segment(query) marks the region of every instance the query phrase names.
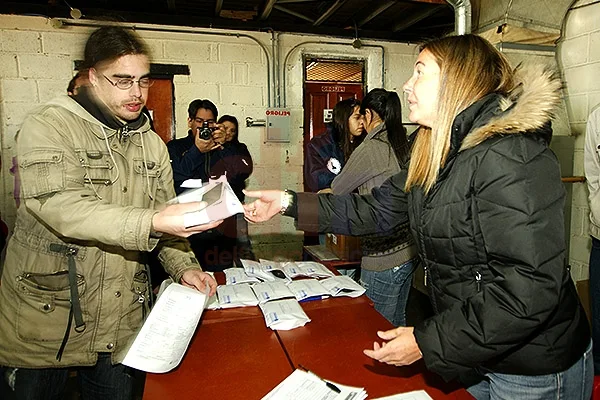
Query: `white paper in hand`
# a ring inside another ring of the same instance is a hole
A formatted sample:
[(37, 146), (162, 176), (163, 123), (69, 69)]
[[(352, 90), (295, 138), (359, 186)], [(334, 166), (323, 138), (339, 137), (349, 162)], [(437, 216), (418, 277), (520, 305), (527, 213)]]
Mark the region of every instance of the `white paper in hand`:
[(244, 212), (243, 206), (231, 188), (224, 175), (215, 180), (209, 180), (209, 182), (199, 188), (187, 190), (166, 203), (171, 204), (205, 201), (208, 205), (201, 210), (184, 214), (184, 224), (186, 228), (193, 226), (205, 224), (214, 221), (221, 220), (233, 215)]
[(170, 371), (180, 363), (192, 337), (195, 331), (206, 303), (207, 295), (194, 289), (189, 288), (175, 283), (168, 285), (157, 301), (126, 355), (122, 363), (133, 368), (148, 372), (161, 373)]

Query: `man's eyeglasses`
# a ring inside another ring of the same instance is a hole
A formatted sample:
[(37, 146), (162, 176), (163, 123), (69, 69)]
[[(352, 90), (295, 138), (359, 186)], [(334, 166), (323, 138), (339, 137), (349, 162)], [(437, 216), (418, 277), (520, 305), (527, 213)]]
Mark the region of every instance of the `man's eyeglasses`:
[(123, 90), (128, 90), (137, 82), (140, 88), (147, 88), (151, 87), (154, 82), (151, 78), (147, 77), (140, 78), (139, 80), (134, 80), (130, 78), (119, 78), (115, 83), (105, 75), (103, 74), (104, 78), (112, 85), (117, 88)]

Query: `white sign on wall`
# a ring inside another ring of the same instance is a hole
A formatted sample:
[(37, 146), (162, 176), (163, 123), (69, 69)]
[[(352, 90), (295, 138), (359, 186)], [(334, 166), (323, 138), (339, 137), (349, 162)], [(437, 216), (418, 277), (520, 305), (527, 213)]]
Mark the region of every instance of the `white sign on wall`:
[(333, 120), (333, 109), (324, 109), (323, 112), (323, 122), (326, 123), (331, 123)]
[(290, 112), (288, 109), (280, 108), (268, 108), (266, 111), (266, 115), (267, 141), (276, 142), (290, 142)]

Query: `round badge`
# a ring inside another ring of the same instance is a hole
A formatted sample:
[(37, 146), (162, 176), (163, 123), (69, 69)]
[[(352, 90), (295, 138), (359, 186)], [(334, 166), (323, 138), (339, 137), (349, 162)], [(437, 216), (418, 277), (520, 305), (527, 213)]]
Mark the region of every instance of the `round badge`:
[(330, 158), (327, 163), (327, 167), (329, 171), (336, 175), (341, 171), (341, 165), (340, 161), (335, 158)]

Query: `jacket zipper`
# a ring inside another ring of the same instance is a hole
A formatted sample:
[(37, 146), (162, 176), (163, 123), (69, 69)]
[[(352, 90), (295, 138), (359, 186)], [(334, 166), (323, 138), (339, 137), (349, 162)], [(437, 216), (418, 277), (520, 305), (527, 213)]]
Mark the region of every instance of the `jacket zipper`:
[(477, 292), (480, 292), (481, 290), (482, 275), (481, 274), (479, 271), (475, 271), (475, 278), (477, 290)]

